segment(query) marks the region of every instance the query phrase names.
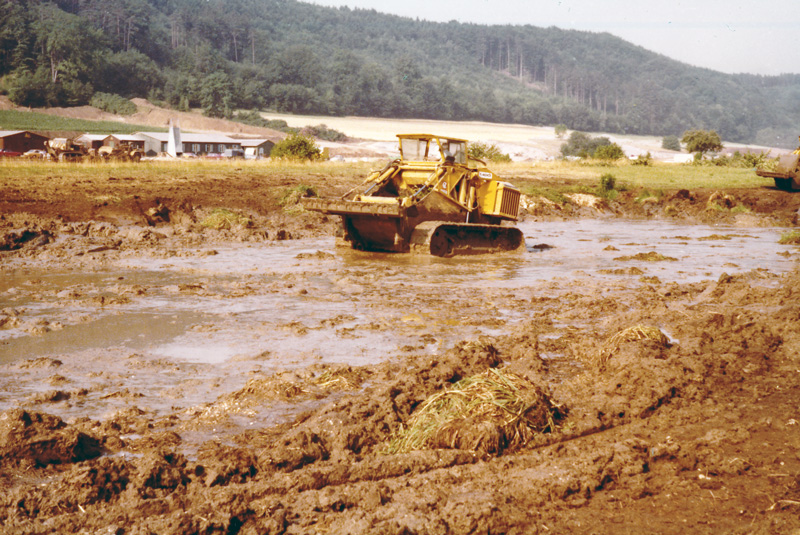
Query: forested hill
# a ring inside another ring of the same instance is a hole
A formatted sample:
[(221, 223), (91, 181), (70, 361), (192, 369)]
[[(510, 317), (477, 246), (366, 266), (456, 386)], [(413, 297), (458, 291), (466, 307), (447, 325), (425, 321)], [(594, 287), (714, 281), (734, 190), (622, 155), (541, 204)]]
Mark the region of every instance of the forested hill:
[(298, 113), (509, 122), (537, 125), (560, 123), (577, 130), (677, 136), (691, 128), (714, 129), (726, 140), (794, 148), (800, 131), (800, 73), (777, 76), (733, 75), (692, 67), (648, 51), (610, 35), (528, 26), (488, 26), (453, 22), (438, 23), (377, 13), (373, 10), (336, 9), (288, 0), (0, 0), (0, 88), (19, 104), (33, 106), (78, 105), (90, 102), (94, 94), (144, 97), (179, 108), (202, 107), (208, 115), (230, 115), (234, 109), (274, 110)]

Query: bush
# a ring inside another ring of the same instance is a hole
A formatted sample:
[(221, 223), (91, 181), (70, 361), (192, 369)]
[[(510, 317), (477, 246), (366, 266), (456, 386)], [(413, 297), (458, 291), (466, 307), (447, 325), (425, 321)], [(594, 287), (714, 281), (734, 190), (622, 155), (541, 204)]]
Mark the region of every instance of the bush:
[(559, 124), (554, 127), (555, 134), (560, 140), (565, 135), (568, 129), (569, 128), (565, 125), (563, 124)]
[(668, 136), (664, 136), (662, 139), (662, 148), (666, 150), (678, 151), (678, 152), (682, 151), (680, 141), (678, 137), (673, 135)]
[(639, 155), (636, 159), (632, 160), (632, 165), (648, 166), (652, 165), (653, 161), (652, 156), (649, 151), (644, 155)]
[(321, 152), (312, 138), (298, 133), (292, 133), (285, 138), (274, 145), (270, 155), (273, 158), (282, 158), (290, 160), (317, 160), (321, 158)]
[(329, 141), (337, 142), (340, 141), (347, 141), (347, 137), (344, 133), (328, 127), (324, 124), (313, 126), (307, 126), (301, 129), (300, 133), (307, 136)]
[(9, 99), (18, 106), (39, 107), (58, 105), (59, 101), (59, 97), (57, 87), (51, 82), (47, 72), (43, 69), (39, 69), (35, 72), (31, 72), (26, 70), (19, 71), (13, 75), (9, 89)]
[(509, 155), (502, 153), (497, 145), (478, 142), (473, 142), (468, 145), (468, 158), (501, 163), (506, 162), (511, 162), (511, 158)]
[(597, 159), (610, 160), (616, 160), (620, 159), (624, 157), (624, 153), (621, 147), (615, 143), (612, 143), (608, 145), (601, 145), (595, 150), (593, 154), (593, 158)]
[(575, 156), (586, 158), (595, 154), (598, 148), (612, 144), (609, 138), (603, 137), (592, 138), (587, 134), (573, 130), (567, 142), (561, 146), (560, 151), (564, 157)]
[(686, 151), (702, 155), (707, 152), (719, 152), (724, 148), (720, 138), (716, 131), (694, 130), (689, 130), (684, 133), (681, 141), (686, 144)]
[(755, 168), (761, 168), (765, 170), (774, 170), (778, 162), (778, 158), (770, 158), (768, 153), (752, 153), (742, 154), (737, 151), (731, 155), (720, 155), (714, 158), (708, 159), (703, 159), (696, 154), (695, 157), (695, 164), (709, 166), (740, 168), (750, 169)]
[(118, 95), (100, 92), (95, 93), (90, 102), (91, 105), (106, 112), (121, 115), (132, 115), (138, 110), (134, 103), (127, 99)]
[(235, 113), (231, 120), (241, 123), (263, 128), (267, 128), (287, 133), (298, 133), (298, 128), (290, 127), (285, 120), (277, 119), (266, 119), (258, 112), (254, 110), (252, 111), (246, 111)]
[(615, 177), (608, 172), (600, 177), (600, 188), (602, 192), (607, 192), (611, 191), (615, 189), (616, 181)]

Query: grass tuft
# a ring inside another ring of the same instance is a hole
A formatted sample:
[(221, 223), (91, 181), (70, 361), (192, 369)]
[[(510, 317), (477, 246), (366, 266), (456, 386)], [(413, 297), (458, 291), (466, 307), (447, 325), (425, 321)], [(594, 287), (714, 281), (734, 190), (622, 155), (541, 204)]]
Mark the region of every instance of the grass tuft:
[(800, 230), (794, 230), (783, 233), (781, 236), (778, 243), (786, 245), (800, 245)]
[(201, 222), (201, 226), (218, 230), (226, 229), (230, 229), (237, 226), (244, 227), (250, 227), (253, 223), (250, 218), (239, 213), (226, 209), (215, 209)]
[(647, 340), (652, 341), (664, 347), (669, 347), (669, 339), (659, 328), (651, 326), (641, 325), (637, 325), (618, 332), (606, 340), (598, 352), (595, 359), (595, 364), (601, 367), (607, 363), (614, 353), (618, 351), (622, 343)]
[(279, 205), (284, 207), (284, 209), (289, 209), (299, 204), (299, 200), (304, 197), (317, 197), (318, 193), (314, 187), (303, 184), (285, 190), (278, 202)]

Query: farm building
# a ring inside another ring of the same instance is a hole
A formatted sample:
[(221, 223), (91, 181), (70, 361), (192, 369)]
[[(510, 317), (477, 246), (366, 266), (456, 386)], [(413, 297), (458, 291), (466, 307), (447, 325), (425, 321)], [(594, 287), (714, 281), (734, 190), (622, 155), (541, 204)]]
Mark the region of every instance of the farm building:
[[(198, 155), (217, 154), (222, 154), (227, 150), (237, 149), (241, 151), (242, 147), (240, 140), (236, 140), (221, 134), (207, 134), (189, 133), (181, 132), (180, 137), (182, 147), (176, 152), (183, 153), (190, 153)], [(166, 153), (167, 149), (169, 134), (165, 132), (164, 133), (148, 132), (139, 132), (135, 134), (144, 140), (144, 150), (147, 156), (154, 156), (161, 153)]]
[(143, 150), (145, 145), (145, 140), (142, 136), (136, 135), (121, 135), (117, 134), (113, 135), (105, 134), (84, 134), (75, 139), (75, 142), (85, 146), (87, 148), (96, 150), (103, 146), (114, 147), (122, 143), (126, 143)]
[(2, 150), (23, 153), (33, 149), (43, 150), (45, 141), (49, 139), (48, 137), (28, 131), (6, 131), (0, 130), (0, 149)]
[(262, 138), (260, 139), (240, 139), (242, 149), (244, 150), (245, 158), (252, 159), (265, 158), (269, 156), (275, 143), (267, 139)]

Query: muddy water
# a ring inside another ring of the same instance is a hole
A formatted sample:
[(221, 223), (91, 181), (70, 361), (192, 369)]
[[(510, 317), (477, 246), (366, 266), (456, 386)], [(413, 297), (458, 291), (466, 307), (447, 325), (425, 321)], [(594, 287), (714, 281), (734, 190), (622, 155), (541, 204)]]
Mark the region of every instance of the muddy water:
[[(95, 273), (7, 270), (0, 282), (0, 308), (13, 317), (0, 331), (0, 365), (38, 357), (56, 359), (65, 365), (45, 365), (25, 383), (13, 384), (13, 367), (0, 372), (0, 411), (27, 396), (46, 396), (53, 390), (75, 394), (62, 405), (63, 414), (86, 414), (89, 402), (96, 411), (115, 410), (146, 396), (151, 409), (191, 407), (242, 386), (251, 374), (303, 367), (313, 363), (369, 364), (410, 351), (436, 352), (459, 339), (479, 334), (496, 334), (523, 318), (530, 308), (525, 299), (540, 292), (566, 291), (579, 292), (582, 284), (625, 285), (672, 281), (691, 282), (760, 269), (778, 273), (789, 270), (797, 259), (796, 249), (777, 244), (782, 229), (704, 227), (652, 222), (588, 220), (521, 224), (528, 245), (525, 253), (444, 259), (411, 255), (391, 255), (336, 249), (332, 239), (297, 240), (265, 245), (236, 244), (185, 257), (124, 259)], [(655, 262), (633, 258), (644, 253), (657, 253), (668, 259)], [(77, 384), (89, 391), (73, 393)]]

